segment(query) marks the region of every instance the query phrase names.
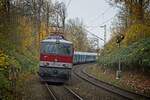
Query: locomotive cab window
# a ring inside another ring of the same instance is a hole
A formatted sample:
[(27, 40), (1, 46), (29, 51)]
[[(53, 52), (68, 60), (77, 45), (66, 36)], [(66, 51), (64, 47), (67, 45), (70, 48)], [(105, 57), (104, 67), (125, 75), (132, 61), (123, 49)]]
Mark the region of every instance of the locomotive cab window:
[(41, 53), (50, 54), (62, 55), (71, 56), (72, 54), (73, 49), (72, 44), (62, 43), (48, 42), (42, 42), (41, 45), (41, 52), (40, 50)]

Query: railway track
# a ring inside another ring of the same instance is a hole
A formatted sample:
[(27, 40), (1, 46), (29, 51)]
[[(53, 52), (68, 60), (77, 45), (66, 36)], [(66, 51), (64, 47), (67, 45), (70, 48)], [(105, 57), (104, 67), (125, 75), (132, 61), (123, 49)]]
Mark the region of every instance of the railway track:
[(68, 87), (64, 86), (58, 86), (45, 84), (46, 88), (47, 88), (49, 93), (50, 93), (51, 99), (52, 100), (83, 100), (82, 97), (81, 97)]
[(51, 90), (46, 82), (45, 85), (51, 97), (51, 100), (57, 100), (57, 98), (52, 89)]
[(106, 83), (102, 81), (98, 80), (87, 73), (85, 70), (86, 67), (83, 66), (87, 66), (86, 65), (82, 65), (78, 67), (75, 67), (74, 71), (73, 69), (73, 72), (76, 76), (89, 83), (97, 87), (101, 88), (114, 94), (120, 95), (121, 96), (129, 100), (150, 100), (150, 98), (140, 95), (139, 95), (135, 93), (130, 92), (114, 86), (110, 84)]

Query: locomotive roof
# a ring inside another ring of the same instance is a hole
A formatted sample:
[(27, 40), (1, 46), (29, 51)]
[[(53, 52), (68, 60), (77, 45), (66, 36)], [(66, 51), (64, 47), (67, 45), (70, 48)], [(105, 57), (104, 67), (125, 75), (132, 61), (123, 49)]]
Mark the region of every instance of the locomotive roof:
[(62, 43), (72, 44), (72, 42), (62, 39), (44, 39), (46, 40), (42, 40), (42, 42), (58, 42), (58, 40), (61, 44)]
[(74, 54), (85, 55), (95, 55), (96, 57), (97, 53), (87, 52), (80, 52), (76, 51), (75, 53), (74, 51)]

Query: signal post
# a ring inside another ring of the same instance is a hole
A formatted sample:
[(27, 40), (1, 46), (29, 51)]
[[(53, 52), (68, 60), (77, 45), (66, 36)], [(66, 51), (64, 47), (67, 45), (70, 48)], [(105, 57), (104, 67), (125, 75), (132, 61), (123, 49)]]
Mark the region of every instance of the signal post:
[[(118, 57), (118, 70), (116, 72), (116, 79), (120, 79), (121, 75), (121, 66), (120, 57)], [(124, 39), (124, 35), (122, 34), (121, 34), (117, 36), (116, 38), (116, 42), (118, 45), (119, 50), (120, 48), (120, 42)]]

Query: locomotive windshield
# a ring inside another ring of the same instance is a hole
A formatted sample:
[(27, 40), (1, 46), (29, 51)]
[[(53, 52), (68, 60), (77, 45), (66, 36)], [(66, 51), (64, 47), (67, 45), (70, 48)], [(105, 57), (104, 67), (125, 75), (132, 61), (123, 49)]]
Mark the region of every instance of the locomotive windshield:
[(55, 54), (62, 55), (71, 56), (72, 54), (72, 44), (62, 43), (56, 44), (58, 43), (52, 42), (42, 42), (41, 45), (41, 53), (51, 54)]

